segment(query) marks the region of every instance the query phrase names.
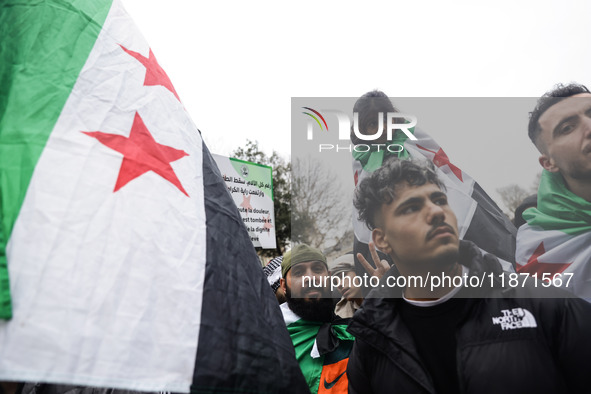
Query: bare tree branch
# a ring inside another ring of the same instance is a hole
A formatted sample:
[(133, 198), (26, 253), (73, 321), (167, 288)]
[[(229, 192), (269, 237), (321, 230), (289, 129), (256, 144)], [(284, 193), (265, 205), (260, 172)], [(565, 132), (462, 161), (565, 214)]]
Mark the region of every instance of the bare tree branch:
[(334, 173), (319, 160), (309, 159), (304, 160), (296, 159), (292, 165), (292, 241), (299, 243), (305, 243), (318, 248), (328, 247), (331, 242), (338, 244), (351, 225), (351, 202), (344, 195), (343, 187), (338, 182)]

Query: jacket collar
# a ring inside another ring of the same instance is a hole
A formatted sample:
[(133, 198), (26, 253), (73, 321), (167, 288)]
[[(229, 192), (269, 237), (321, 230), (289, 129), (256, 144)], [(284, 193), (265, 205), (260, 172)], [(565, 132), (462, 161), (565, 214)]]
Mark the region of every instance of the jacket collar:
[[(398, 314), (395, 305), (395, 300), (402, 298), (402, 288), (388, 286), (388, 277), (396, 277), (400, 274), (394, 265), (382, 278), (378, 287), (371, 291), (359, 310), (355, 314), (348, 330), (356, 336), (373, 335), (378, 332), (384, 339), (389, 338), (402, 344), (408, 342), (408, 338), (404, 335), (397, 337), (400, 325), (396, 322)], [(476, 245), (469, 241), (460, 241), (459, 263), (470, 269), (469, 277), (476, 276), (481, 277), (493, 272), (493, 284), (487, 279), (482, 287), (466, 289), (471, 292), (470, 296), (474, 298), (483, 298), (490, 294), (493, 289), (498, 287), (497, 279), (499, 274), (503, 272), (502, 267), (496, 257), (488, 254), (483, 255)]]
[[(402, 298), (402, 289), (387, 286), (387, 278), (391, 276), (395, 277), (399, 275), (398, 270), (393, 266), (383, 277), (378, 288), (372, 290), (363, 303), (360, 310), (356, 312), (347, 330), (357, 338), (384, 354), (418, 383), (430, 392), (434, 391), (430, 377), (426, 374), (418, 357), (418, 353), (410, 332), (399, 316), (396, 306), (397, 299)], [(479, 249), (472, 243), (468, 241), (460, 241), (459, 262), (470, 269), (470, 276), (481, 276), (491, 272), (498, 273), (502, 273), (502, 267), (496, 258), (491, 255), (483, 256)], [(492, 289), (489, 282), (489, 287), (475, 289), (474, 297), (482, 297), (490, 293)]]

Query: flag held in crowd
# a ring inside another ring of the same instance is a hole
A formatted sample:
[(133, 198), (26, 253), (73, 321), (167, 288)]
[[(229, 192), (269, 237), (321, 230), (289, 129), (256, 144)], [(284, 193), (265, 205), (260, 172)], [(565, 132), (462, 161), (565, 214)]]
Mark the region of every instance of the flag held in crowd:
[(566, 186), (560, 174), (543, 171), (539, 188), (537, 208), (531, 208), (524, 211), (523, 216), (528, 222), (519, 228), (518, 235), (518, 246), (516, 252), (517, 272), (535, 275), (538, 279), (551, 282), (555, 286), (562, 287), (587, 301), (591, 301), (591, 292), (589, 266), (591, 259), (591, 203), (571, 192)]
[(0, 208), (0, 318), (0, 380), (58, 383), (150, 391), (201, 392), (299, 392), (307, 389), (277, 303), (266, 281), (244, 226), (213, 160), (166, 74), (118, 1), (81, 0), (7, 1), (0, 5)]

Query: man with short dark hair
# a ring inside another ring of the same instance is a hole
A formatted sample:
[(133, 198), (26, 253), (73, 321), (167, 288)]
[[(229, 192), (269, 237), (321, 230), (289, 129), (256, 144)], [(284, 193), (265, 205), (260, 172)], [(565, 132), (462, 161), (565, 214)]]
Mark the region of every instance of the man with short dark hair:
[(348, 329), (357, 338), (348, 364), (349, 393), (521, 393), (525, 392), (548, 393), (581, 392), (590, 390), (591, 380), (586, 367), (586, 361), (591, 353), (591, 305), (577, 298), (564, 298), (568, 293), (556, 288), (548, 289), (530, 279), (517, 281), (514, 273), (504, 273), (496, 256), (481, 253), (471, 242), (459, 240), (456, 216), (448, 204), (445, 191), (431, 165), (407, 160), (391, 160), (360, 183), (354, 200), (361, 217), (370, 228), (374, 244), (391, 257), (395, 264), (365, 300)]
[(591, 201), (591, 92), (583, 85), (571, 84), (569, 85), (560, 85), (540, 98), (536, 107), (531, 114), (528, 129), (528, 135), (541, 154), (539, 161), (543, 168), (552, 173), (560, 173), (569, 190), (588, 201)]
[(519, 272), (528, 273), (562, 286), (577, 295), (591, 301), (591, 277), (589, 263), (591, 259), (591, 93), (584, 85), (574, 84), (560, 85), (540, 98), (530, 117), (528, 132), (530, 138), (540, 152), (539, 163), (544, 168), (539, 186), (537, 208), (526, 209), (522, 215), (527, 222), (518, 231), (516, 257)]
[(295, 349), (296, 357), (312, 393), (324, 392), (337, 393), (347, 393), (348, 385), (346, 370), (349, 356), (354, 339), (346, 330), (348, 320), (341, 319), (334, 315), (334, 304), (331, 296), (329, 274), (326, 258), (320, 251), (305, 244), (299, 244), (284, 255), (281, 267), (282, 275), (280, 286), (284, 290), (287, 302), (280, 305), (285, 321)]

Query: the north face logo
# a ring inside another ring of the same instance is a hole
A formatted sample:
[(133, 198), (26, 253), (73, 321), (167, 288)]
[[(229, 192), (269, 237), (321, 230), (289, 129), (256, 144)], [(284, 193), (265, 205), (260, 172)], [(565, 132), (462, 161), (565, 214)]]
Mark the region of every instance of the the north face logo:
[(493, 324), (497, 325), (501, 325), (502, 330), (509, 330), (525, 328), (533, 328), (537, 327), (536, 321), (533, 315), (527, 310), (523, 308), (514, 308), (512, 309), (501, 310), (504, 316), (494, 317), (492, 318)]

